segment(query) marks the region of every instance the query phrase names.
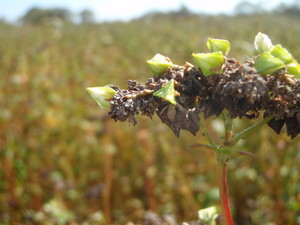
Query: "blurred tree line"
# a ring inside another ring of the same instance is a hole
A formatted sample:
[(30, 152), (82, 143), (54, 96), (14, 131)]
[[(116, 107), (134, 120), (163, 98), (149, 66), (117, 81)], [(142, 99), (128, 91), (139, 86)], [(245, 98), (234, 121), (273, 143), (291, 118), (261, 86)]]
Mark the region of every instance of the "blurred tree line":
[[(41, 25), (39, 24), (51, 23), (59, 21), (65, 23), (72, 23), (89, 24), (96, 23), (96, 19), (93, 11), (88, 9), (84, 9), (80, 12), (76, 14), (67, 9), (63, 8), (52, 8), (46, 9), (35, 7), (33, 7), (26, 12), (19, 20), (22, 24)], [(300, 16), (300, 0), (295, 0), (293, 3), (288, 5), (284, 3), (279, 4), (279, 5), (272, 9), (267, 9), (262, 7), (260, 3), (253, 3), (249, 1), (241, 1), (235, 6), (233, 14), (236, 15), (248, 15), (270, 13), (282, 14), (289, 15)], [(180, 8), (175, 11), (170, 11), (166, 13), (156, 12), (151, 12), (143, 16), (146, 17), (157, 16), (166, 14), (169, 16), (184, 17), (196, 14), (192, 12), (183, 4)]]
[(238, 3), (235, 7), (234, 12), (234, 14), (239, 15), (246, 15), (261, 14), (268, 13), (266, 12), (272, 13), (288, 15), (293, 15), (300, 16), (300, 2), (299, 0), (295, 0), (294, 2), (288, 5), (284, 3), (281, 3), (274, 8), (273, 9), (262, 7), (261, 2), (253, 3), (249, 1), (242, 1)]
[(36, 7), (34, 7), (30, 9), (20, 18), (20, 21), (24, 24), (40, 25), (41, 24), (57, 22), (58, 21), (66, 23), (75, 23), (79, 18), (79, 23), (82, 24), (91, 24), (95, 22), (95, 18), (94, 14), (91, 10), (87, 9), (82, 10), (78, 15), (76, 15), (69, 10), (68, 9), (60, 8), (56, 8), (44, 9)]

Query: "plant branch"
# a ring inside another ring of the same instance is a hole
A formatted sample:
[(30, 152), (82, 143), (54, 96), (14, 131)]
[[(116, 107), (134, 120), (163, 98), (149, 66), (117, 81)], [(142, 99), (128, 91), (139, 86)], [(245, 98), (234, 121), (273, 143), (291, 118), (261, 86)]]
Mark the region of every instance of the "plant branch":
[[(227, 189), (227, 169), (228, 153), (224, 152), (227, 148), (222, 149), (221, 147), (221, 149), (217, 154), (217, 159), (219, 163), (219, 187), (220, 201), (222, 209), (223, 214), (225, 219), (225, 224), (228, 225), (234, 225), (233, 219), (231, 214), (229, 201)], [(224, 122), (225, 133), (224, 140), (224, 147), (228, 146), (230, 149), (229, 145), (230, 146), (233, 140), (233, 119), (232, 119), (227, 111), (223, 111), (222, 114), (222, 118)]]
[(232, 121), (233, 121), (232, 117), (231, 119), (227, 111), (223, 111), (222, 113), (225, 129), (225, 135), (224, 142), (224, 146), (230, 145), (232, 141), (233, 135), (233, 126)]
[(230, 146), (234, 146), (240, 139), (244, 138), (249, 135), (253, 132), (267, 123), (273, 118), (273, 116), (269, 116), (259, 122), (247, 128), (236, 135), (234, 136), (233, 140), (230, 145)]
[(206, 128), (206, 126), (201, 121), (204, 121), (205, 119), (203, 114), (201, 112), (200, 117), (201, 117), (200, 119), (200, 126), (202, 129), (202, 130), (208, 141), (213, 148), (217, 148), (218, 147), (213, 139), (210, 135)]
[(194, 143), (196, 144), (192, 144), (188, 147), (191, 148), (193, 148), (202, 147), (215, 150), (217, 148), (215, 146), (211, 145), (204, 144), (200, 143)]
[(153, 90), (146, 89), (142, 91), (137, 91), (133, 92), (130, 94), (125, 95), (124, 97), (128, 99), (133, 99), (139, 97), (146, 96), (151, 94), (155, 91)]

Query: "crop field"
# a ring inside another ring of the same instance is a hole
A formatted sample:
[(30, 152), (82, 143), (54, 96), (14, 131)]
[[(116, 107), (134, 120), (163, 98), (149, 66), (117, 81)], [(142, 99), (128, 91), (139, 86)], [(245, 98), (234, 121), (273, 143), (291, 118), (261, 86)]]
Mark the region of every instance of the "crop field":
[[(217, 174), (217, 164), (212, 151), (200, 148), (194, 149), (188, 148), (192, 144), (206, 141), (200, 132), (195, 136), (183, 131), (180, 139), (156, 116), (151, 119), (138, 115), (136, 127), (125, 123), (115, 122), (107, 116), (107, 110), (101, 110), (86, 91), (86, 87), (113, 84), (125, 89), (129, 79), (144, 83), (151, 74), (145, 62), (157, 53), (169, 56), (175, 64), (183, 65), (187, 61), (193, 64), (192, 52), (207, 52), (206, 41), (209, 37), (226, 39), (231, 42), (230, 56), (243, 61), (253, 56), (253, 43), (255, 35), (259, 32), (267, 33), (275, 44), (280, 43), (290, 51), (296, 59), (300, 60), (300, 17), (274, 14), (239, 16), (206, 16), (166, 14), (154, 14), (128, 22), (115, 22), (85, 25), (63, 24), (29, 25), (15, 26), (0, 22), (0, 213), (0, 225), (53, 224), (63, 225), (139, 224), (197, 224), (198, 210), (211, 206), (217, 206), (220, 213)], [(239, 225), (289, 225), (300, 224), (300, 141), (299, 136), (291, 140), (284, 131), (279, 135), (266, 126), (239, 143), (240, 150), (252, 152), (253, 156), (234, 157), (228, 164), (228, 182), (230, 199), (235, 222)], [(214, 139), (221, 141), (219, 130), (223, 130), (218, 119), (211, 118), (205, 121)], [(239, 131), (251, 125), (251, 121), (243, 118), (234, 120), (235, 130)]]

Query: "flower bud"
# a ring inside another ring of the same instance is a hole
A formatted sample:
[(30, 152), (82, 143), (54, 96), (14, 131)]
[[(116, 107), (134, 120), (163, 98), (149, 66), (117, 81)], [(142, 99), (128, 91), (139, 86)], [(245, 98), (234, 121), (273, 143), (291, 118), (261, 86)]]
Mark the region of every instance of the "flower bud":
[(216, 207), (212, 206), (212, 207), (205, 208), (198, 211), (198, 216), (201, 222), (205, 223), (206, 224), (216, 224), (216, 222), (215, 221), (218, 216)]
[(279, 59), (273, 56), (268, 52), (264, 52), (255, 59), (254, 66), (257, 72), (261, 74), (272, 74), (280, 69), (284, 67), (284, 66), (283, 62)]
[(294, 60), (292, 56), (288, 51), (288, 50), (284, 48), (279, 44), (278, 44), (273, 47), (272, 47), (271, 51), (271, 55), (273, 55), (273, 56), (278, 58), (279, 59), (285, 64), (291, 63)]
[(264, 34), (260, 32), (256, 35), (254, 43), (254, 46), (256, 50), (259, 54), (261, 53), (270, 51), (273, 46), (273, 45), (270, 38), (269, 39), (268, 35)]
[(156, 54), (153, 58), (147, 61), (147, 63), (150, 69), (154, 75), (160, 75), (167, 71), (167, 70), (169, 67), (173, 67), (173, 63), (172, 62), (169, 58), (164, 56), (160, 54)]
[(109, 100), (113, 98), (113, 97), (117, 92), (113, 89), (108, 86), (103, 86), (105, 87), (93, 87), (85, 88), (92, 97), (98, 104), (101, 107), (99, 108), (105, 109), (110, 107), (110, 105)]
[(300, 79), (300, 64), (298, 62), (294, 61), (286, 65), (287, 73), (293, 75), (295, 75), (295, 79), (296, 78)]
[(218, 73), (222, 71), (222, 66), (225, 60), (223, 55), (221, 51), (217, 52), (209, 53), (199, 53), (195, 54), (195, 53), (192, 54), (195, 59), (196, 62), (198, 67), (200, 68), (202, 72), (205, 76), (209, 76), (213, 74), (214, 73)]
[(159, 97), (165, 100), (170, 102), (171, 104), (176, 105), (175, 94), (174, 84), (174, 80), (172, 78), (172, 80), (168, 82), (165, 86), (153, 93), (153, 96)]
[(216, 52), (220, 51), (224, 54), (222, 55), (227, 55), (230, 49), (230, 44), (228, 40), (218, 39), (214, 39), (208, 38), (207, 45), (207, 47), (211, 50), (209, 51)]

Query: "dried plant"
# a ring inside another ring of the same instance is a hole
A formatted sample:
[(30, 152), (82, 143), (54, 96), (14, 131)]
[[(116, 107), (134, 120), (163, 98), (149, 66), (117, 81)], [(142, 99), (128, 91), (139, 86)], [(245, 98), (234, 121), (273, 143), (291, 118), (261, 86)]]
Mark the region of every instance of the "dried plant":
[[(254, 44), (257, 55), (242, 63), (235, 59), (226, 56), (230, 49), (230, 44), (227, 40), (215, 39), (209, 39), (207, 45), (211, 53), (193, 53), (197, 66), (187, 63), (183, 66), (174, 65), (169, 58), (159, 54), (155, 55), (152, 59), (147, 62), (154, 75), (144, 84), (129, 79), (127, 89), (122, 89), (113, 85), (102, 87), (86, 88), (101, 108), (110, 108), (108, 115), (116, 121), (127, 121), (132, 125), (137, 124), (135, 116), (140, 114), (151, 118), (155, 113), (179, 138), (181, 130), (187, 130), (195, 136), (200, 128), (206, 136), (210, 144), (196, 144), (192, 147), (200, 146), (213, 149), (220, 166), (220, 193), (221, 203), (226, 224), (234, 224), (230, 211), (227, 193), (226, 166), (228, 159), (232, 156), (246, 153), (237, 150), (234, 146), (238, 141), (263, 125), (266, 124), (278, 133), (286, 124), (287, 134), (292, 138), (296, 137), (300, 131), (300, 66), (290, 53), (280, 45), (273, 45), (269, 37), (259, 32), (255, 39)], [(216, 144), (200, 121), (200, 113), (204, 113), (204, 118), (219, 116), (223, 119), (225, 128), (224, 140), (222, 144)], [(260, 122), (237, 134), (233, 134), (232, 118), (245, 117), (249, 119), (257, 118), (261, 113), (263, 118)]]

